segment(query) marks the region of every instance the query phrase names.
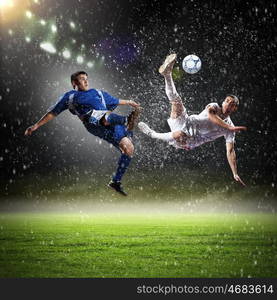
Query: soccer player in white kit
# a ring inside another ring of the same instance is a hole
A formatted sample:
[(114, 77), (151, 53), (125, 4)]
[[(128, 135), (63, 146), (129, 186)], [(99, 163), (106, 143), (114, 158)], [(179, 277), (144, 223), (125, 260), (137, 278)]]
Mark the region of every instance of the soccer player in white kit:
[(170, 118), (167, 120), (171, 131), (166, 133), (159, 133), (151, 129), (147, 124), (141, 122), (137, 125), (141, 131), (152, 138), (162, 140), (177, 148), (188, 150), (194, 149), (202, 144), (212, 141), (224, 135), (226, 142), (227, 158), (235, 180), (245, 186), (244, 182), (242, 181), (237, 172), (237, 167), (235, 150), (234, 146), (235, 140), (235, 133), (247, 129), (243, 126), (235, 126), (229, 116), (238, 109), (239, 101), (237, 97), (233, 95), (228, 95), (223, 102), (221, 107), (216, 103), (209, 103), (204, 110), (198, 115), (194, 114), (189, 116), (175, 87), (172, 76), (172, 71), (176, 58), (176, 54), (172, 54), (167, 56), (163, 64), (159, 69), (160, 74), (164, 75), (165, 81), (165, 88), (166, 94), (171, 104), (171, 111)]

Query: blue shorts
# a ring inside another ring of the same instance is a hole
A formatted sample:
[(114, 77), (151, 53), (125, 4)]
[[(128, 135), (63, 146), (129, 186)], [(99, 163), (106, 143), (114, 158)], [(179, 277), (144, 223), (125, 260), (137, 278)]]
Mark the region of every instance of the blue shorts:
[(94, 135), (110, 143), (119, 149), (119, 144), (123, 137), (132, 137), (133, 133), (132, 131), (128, 131), (125, 125), (105, 126), (100, 125), (96, 125), (92, 123), (86, 122), (84, 122), (84, 125), (88, 131), (89, 132)]

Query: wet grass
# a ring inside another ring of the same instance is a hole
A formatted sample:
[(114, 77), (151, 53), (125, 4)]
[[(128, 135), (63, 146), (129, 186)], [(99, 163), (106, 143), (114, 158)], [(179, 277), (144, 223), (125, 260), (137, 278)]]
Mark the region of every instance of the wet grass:
[(0, 213), (0, 277), (141, 277), (277, 277), (277, 219), (275, 214), (193, 214), (171, 213), (93, 213), (89, 214), (81, 213), (32, 213)]

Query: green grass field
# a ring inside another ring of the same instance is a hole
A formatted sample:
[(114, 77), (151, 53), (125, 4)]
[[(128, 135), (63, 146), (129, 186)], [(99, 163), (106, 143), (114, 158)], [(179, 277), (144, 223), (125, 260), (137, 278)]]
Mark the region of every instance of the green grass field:
[(226, 214), (222, 213), (208, 214), (155, 213), (94, 213), (90, 214), (78, 213), (71, 214), (65, 213), (0, 213), (0, 277), (151, 277), (277, 277), (277, 220), (275, 214)]

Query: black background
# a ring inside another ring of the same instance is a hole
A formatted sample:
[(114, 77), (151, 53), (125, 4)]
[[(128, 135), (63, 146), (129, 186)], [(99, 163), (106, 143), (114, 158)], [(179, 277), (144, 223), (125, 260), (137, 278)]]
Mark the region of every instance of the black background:
[[(275, 187), (276, 151), (276, 53), (277, 37), (275, 1), (113, 1), (43, 0), (39, 5), (32, 4), (30, 8), (36, 17), (55, 20), (58, 32), (54, 42), (58, 50), (69, 44), (72, 37), (78, 42), (72, 47), (76, 54), (81, 44), (85, 45), (84, 56), (96, 59), (96, 65), (91, 69), (56, 55), (49, 54), (38, 47), (45, 34), (37, 25), (31, 25), (23, 18), (1, 27), (1, 89), (0, 93), (1, 139), (1, 185), (5, 195), (17, 187), (17, 182), (23, 178), (41, 178), (46, 174), (54, 177), (58, 175), (71, 177), (109, 174), (114, 170), (118, 155), (116, 150), (87, 133), (82, 124), (67, 112), (34, 133), (31, 139), (23, 136), (25, 129), (39, 119), (52, 104), (66, 91), (70, 89), (70, 73), (83, 68), (89, 73), (91, 86), (105, 90), (117, 97), (137, 100), (144, 109), (141, 118), (158, 131), (168, 131), (167, 120), (170, 110), (164, 90), (164, 81), (156, 70), (169, 52), (177, 52), (176, 86), (190, 112), (200, 112), (208, 102), (222, 102), (227, 93), (238, 95), (241, 104), (237, 113), (232, 116), (234, 124), (248, 126), (248, 132), (237, 134), (236, 143), (239, 173), (248, 184), (267, 184), (271, 189)], [(151, 140), (136, 131), (134, 140), (136, 153), (129, 171), (156, 169), (165, 171), (170, 168), (192, 170), (197, 170), (200, 177), (215, 174), (232, 177), (226, 160), (224, 139), (220, 139), (189, 152), (175, 149), (164, 143)], [(202, 59), (202, 70), (194, 75), (185, 74), (181, 67), (182, 59), (193, 52)], [(68, 20), (73, 20), (77, 26), (75, 33), (68, 25)], [(33, 37), (31, 43), (26, 43), (25, 36), (30, 33)], [(8, 34), (9, 27), (15, 32), (12, 36)], [(105, 56), (104, 63), (100, 64), (101, 56)]]

